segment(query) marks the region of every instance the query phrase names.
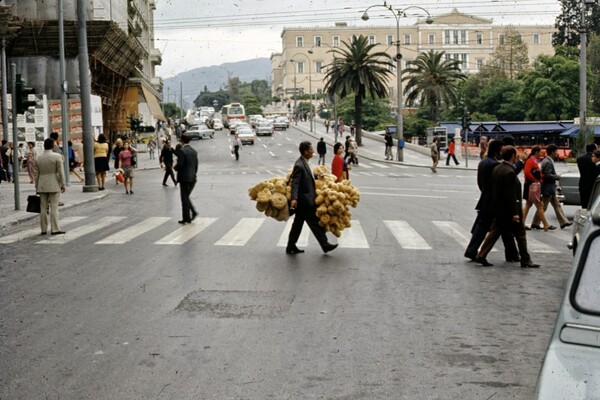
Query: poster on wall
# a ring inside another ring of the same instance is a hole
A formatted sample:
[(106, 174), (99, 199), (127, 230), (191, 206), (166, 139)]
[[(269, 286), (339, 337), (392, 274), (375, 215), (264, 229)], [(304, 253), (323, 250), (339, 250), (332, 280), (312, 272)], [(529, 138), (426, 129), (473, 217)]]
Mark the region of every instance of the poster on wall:
[[(43, 152), (43, 142), (49, 135), (48, 110), (48, 103), (47, 96), (43, 94), (29, 94), (27, 100), (35, 102), (35, 106), (30, 107), (22, 114), (16, 115), (17, 131), (17, 140), (18, 144), (26, 148), (28, 142), (34, 142), (35, 146), (37, 152)], [(14, 119), (11, 112), (9, 114), (9, 124), (8, 122), (9, 134), (7, 140), (13, 142), (13, 125)], [(11, 96), (9, 93), (7, 105), (12, 106), (12, 101)]]

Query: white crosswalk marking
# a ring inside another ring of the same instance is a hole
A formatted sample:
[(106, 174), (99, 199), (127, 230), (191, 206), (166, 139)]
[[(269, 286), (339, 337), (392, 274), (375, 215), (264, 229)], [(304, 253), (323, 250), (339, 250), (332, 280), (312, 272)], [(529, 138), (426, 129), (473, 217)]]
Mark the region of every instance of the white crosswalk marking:
[(180, 228), (156, 242), (154, 244), (177, 245), (182, 244), (187, 242), (217, 220), (217, 218), (196, 218), (192, 223), (186, 224)]
[(432, 248), (427, 243), (406, 221), (390, 220), (383, 220), (385, 224), (394, 236), (403, 249), (428, 250)]
[(344, 248), (369, 248), (369, 245), (359, 220), (354, 220), (356, 221), (351, 221), (351, 227), (343, 230), (341, 236), (338, 241), (339, 247)]
[[(11, 243), (18, 242), (24, 239), (40, 235), (40, 230), (39, 225), (38, 227), (19, 232), (9, 235), (0, 238), (0, 244), (6, 244)], [(87, 217), (66, 217), (59, 220), (60, 226), (66, 226), (72, 223), (77, 222), (86, 218)]]
[(527, 238), (527, 247), (529, 252), (532, 253), (560, 253), (560, 252), (546, 244), (539, 241), (535, 239), (528, 235)]
[[(278, 247), (286, 247), (287, 245), (289, 234), (294, 219), (289, 219), (287, 222), (283, 232), (281, 234), (277, 244)], [(304, 223), (301, 234), (298, 240), (297, 245), (299, 247), (307, 247), (308, 243), (308, 240), (310, 229), (306, 223)]]
[(385, 164), (375, 162), (371, 162), (370, 165), (380, 168), (385, 169), (387, 169), (391, 167)]
[(370, 173), (362, 171), (356, 171), (358, 172), (353, 171), (353, 174), (359, 174), (367, 176), (372, 176), (372, 173)]
[(263, 224), (265, 219), (263, 218), (242, 218), (231, 230), (215, 243), (215, 245), (228, 246), (244, 246)]
[(368, 164), (361, 163), (355, 166), (358, 168), (364, 168), (369, 169), (373, 168), (372, 166)]
[(97, 244), (123, 244), (171, 220), (169, 217), (151, 217), (135, 225), (129, 227), (106, 238), (95, 243)]
[[(457, 223), (453, 221), (432, 221), (433, 224), (444, 233), (453, 239), (461, 246), (465, 248), (467, 247), (470, 241), (471, 235), (467, 230), (462, 227)], [(493, 252), (497, 251), (497, 249), (493, 248), (492, 251)]]
[(63, 244), (71, 242), (81, 237), (109, 226), (125, 219), (127, 217), (102, 217), (96, 221), (76, 228), (72, 230), (67, 231), (66, 234), (62, 235), (51, 236), (50, 238), (37, 242), (37, 244)]

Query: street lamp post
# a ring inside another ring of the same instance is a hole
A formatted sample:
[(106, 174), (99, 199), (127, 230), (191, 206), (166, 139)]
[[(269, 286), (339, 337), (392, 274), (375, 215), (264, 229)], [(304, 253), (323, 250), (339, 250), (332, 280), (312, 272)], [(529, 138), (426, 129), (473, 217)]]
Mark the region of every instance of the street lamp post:
[[(310, 99), (311, 98), (312, 88), (312, 83), (311, 85), (312, 78), (312, 74), (311, 63), (309, 58), (306, 54), (300, 53), (299, 52), (292, 55), (291, 62), (295, 64), (294, 58), (296, 55), (300, 55), (306, 58), (307, 62), (308, 62), (309, 76), (309, 99), (310, 111), (311, 117), (309, 118), (310, 122), (310, 132), (313, 132), (312, 106)], [(296, 65), (294, 68), (294, 85), (295, 93), (296, 91)], [(295, 101), (295, 108), (296, 106), (296, 99)]]
[(419, 6), (410, 6), (403, 9), (395, 9), (392, 5), (388, 5), (384, 0), (384, 3), (370, 6), (365, 10), (361, 18), (364, 22), (369, 19), (368, 10), (375, 7), (382, 7), (392, 12), (396, 20), (396, 57), (395, 55), (396, 65), (397, 91), (396, 95), (397, 105), (397, 126), (398, 142), (397, 161), (404, 161), (403, 152), (404, 143), (403, 126), (403, 117), (402, 113), (403, 109), (402, 94), (401, 65), (400, 33), (400, 27), (399, 25), (400, 17), (405, 16), (405, 11), (409, 9), (414, 8), (424, 11), (427, 15), (426, 23), (431, 24), (433, 19), (428, 11)]

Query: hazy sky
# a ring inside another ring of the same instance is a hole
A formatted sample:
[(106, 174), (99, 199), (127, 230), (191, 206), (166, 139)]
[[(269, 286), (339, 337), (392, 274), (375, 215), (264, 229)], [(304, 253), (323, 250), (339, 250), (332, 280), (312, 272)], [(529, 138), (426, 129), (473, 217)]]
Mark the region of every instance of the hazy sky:
[[(359, 26), (378, 25), (395, 26), (395, 18), (381, 6), (369, 11), (370, 19), (367, 23), (360, 19), (363, 11), (370, 5), (383, 4), (383, 1), (357, 0), (324, 0), (303, 2), (298, 0), (166, 0), (156, 0), (155, 23), (156, 46), (162, 53), (162, 65), (158, 69), (158, 75), (168, 79), (178, 73), (200, 67), (269, 56), (273, 51), (281, 51), (281, 33), (284, 26), (297, 27), (332, 26), (336, 22), (347, 22), (349, 26)], [(395, 1), (390, 2), (394, 7), (403, 9), (412, 5), (418, 5), (428, 10), (433, 17), (450, 12), (454, 8), (463, 13), (493, 20), (494, 24), (536, 25), (553, 24), (560, 11), (559, 0), (414, 0), (410, 3)], [(401, 20), (401, 26), (413, 24), (420, 10), (407, 10), (408, 17)]]

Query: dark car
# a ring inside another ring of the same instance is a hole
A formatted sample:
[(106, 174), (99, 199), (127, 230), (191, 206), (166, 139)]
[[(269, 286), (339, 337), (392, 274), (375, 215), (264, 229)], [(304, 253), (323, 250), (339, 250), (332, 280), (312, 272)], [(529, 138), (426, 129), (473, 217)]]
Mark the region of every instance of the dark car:
[[(590, 197), (589, 204), (584, 206), (576, 211), (573, 220), (573, 229), (572, 238), (570, 243), (568, 243), (567, 247), (573, 250), (573, 254), (575, 254), (579, 243), (581, 242), (581, 236), (584, 230), (586, 224), (590, 223), (591, 217), (591, 213), (589, 207), (596, 202), (597, 199), (600, 198), (600, 177), (595, 180), (594, 188)], [(577, 196), (579, 199), (579, 194)]]
[(557, 190), (558, 195), (561, 202), (565, 205), (581, 205), (580, 197), (579, 192), (579, 180), (580, 176), (579, 172), (568, 172), (560, 175), (561, 179), (558, 181)]

